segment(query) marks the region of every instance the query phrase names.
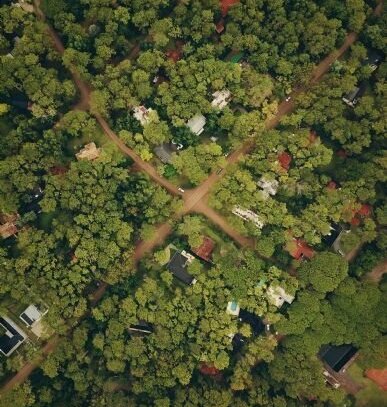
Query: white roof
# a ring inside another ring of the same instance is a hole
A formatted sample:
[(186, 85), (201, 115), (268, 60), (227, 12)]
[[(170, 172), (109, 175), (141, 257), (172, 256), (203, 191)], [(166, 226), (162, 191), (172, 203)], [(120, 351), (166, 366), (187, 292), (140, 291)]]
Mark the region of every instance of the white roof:
[(238, 303), (235, 301), (229, 301), (227, 305), (226, 312), (227, 314), (235, 316), (238, 316), (240, 311), (240, 307)]
[(34, 305), (32, 304), (27, 307), (19, 317), (27, 326), (31, 326), (36, 322), (40, 320), (47, 312), (48, 311), (42, 312)]
[(271, 195), (275, 196), (278, 190), (279, 183), (277, 180), (268, 178), (267, 176), (263, 175), (259, 181), (258, 181), (257, 185), (261, 188), (266, 192)]
[(256, 227), (260, 229), (264, 226), (264, 223), (261, 218), (257, 214), (250, 210), (244, 209), (238, 206), (235, 206), (232, 211), (232, 213), (245, 220), (253, 222)]
[(267, 291), (268, 297), (271, 302), (277, 307), (281, 307), (286, 301), (289, 305), (290, 304), (292, 303), (295, 297), (285, 292), (283, 288), (278, 286), (274, 287), (270, 286)]
[(231, 97), (231, 93), (228, 89), (224, 89), (224, 90), (214, 92), (212, 95), (214, 99), (211, 103), (212, 107), (223, 109), (229, 102)]
[(194, 134), (199, 135), (203, 132), (205, 124), (206, 124), (206, 118), (201, 114), (197, 114), (189, 120), (186, 124), (186, 125)]
[(152, 110), (154, 109), (149, 108), (148, 110), (145, 106), (141, 105), (142, 106), (137, 106), (133, 108), (134, 113), (134, 117), (143, 125), (144, 125), (150, 122), (150, 119), (149, 115)]

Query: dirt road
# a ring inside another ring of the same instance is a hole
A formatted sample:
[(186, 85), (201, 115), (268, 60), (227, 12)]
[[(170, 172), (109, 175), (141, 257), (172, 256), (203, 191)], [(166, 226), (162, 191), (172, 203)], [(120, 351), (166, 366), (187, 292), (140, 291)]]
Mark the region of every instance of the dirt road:
[[(191, 211), (202, 213), (243, 247), (253, 247), (253, 240), (242, 236), (238, 233), (217, 213), (206, 205), (205, 198), (213, 186), (224, 175), (225, 170), (220, 174), (213, 173), (198, 187), (183, 194), (172, 184), (158, 174), (154, 167), (142, 160), (135, 152), (125, 145), (121, 139), (111, 130), (106, 120), (97, 114), (96, 119), (107, 136), (126, 154), (136, 163), (137, 167), (144, 171), (156, 182), (165, 188), (173, 195), (180, 195), (184, 201), (183, 209), (173, 217), (179, 217)], [(270, 129), (275, 127), (283, 116), (294, 110), (294, 98), (318, 82), (329, 69), (332, 63), (342, 55), (356, 40), (358, 36), (354, 33), (349, 33), (341, 47), (326, 57), (314, 70), (308, 87), (296, 90), (292, 93), (290, 101), (284, 101), (279, 105), (277, 114), (266, 123), (266, 128)], [(8, 391), (26, 380), (32, 372), (57, 345), (59, 338), (55, 336), (43, 347), (41, 356), (34, 361), (23, 366), (1, 389), (1, 393)], [(157, 228), (152, 239), (140, 243), (136, 248), (134, 257), (136, 261), (156, 246), (162, 243), (172, 230), (170, 223), (165, 223)], [(75, 68), (71, 68), (70, 72), (80, 94), (80, 101), (74, 108), (88, 110), (90, 105), (90, 88), (80, 77)], [(253, 143), (249, 140), (239, 149), (233, 152), (227, 159), (228, 166), (236, 162), (253, 148)], [(65, 50), (63, 44), (54, 30), (49, 25), (47, 29), (57, 51), (62, 55)], [(91, 306), (95, 306), (102, 297), (108, 285), (105, 283), (96, 290)], [(40, 8), (40, 0), (34, 0), (36, 16), (45, 22), (45, 17)], [(383, 6), (381, 2), (375, 10), (374, 15), (380, 15)], [(348, 391), (356, 391), (350, 382), (348, 383)], [(138, 54), (139, 48), (135, 46), (132, 56)], [(380, 270), (374, 274), (379, 278)]]
[(26, 364), (1, 388), (1, 393), (4, 393), (12, 389), (16, 386), (24, 382), (29, 376), (41, 363), (57, 346), (60, 340), (61, 339), (57, 336), (52, 337), (47, 343), (41, 350), (41, 355), (33, 361)]
[(383, 275), (387, 273), (387, 260), (385, 260), (373, 268), (373, 270), (369, 273), (365, 275), (365, 277), (366, 279), (376, 283), (379, 283), (381, 280), (383, 276)]

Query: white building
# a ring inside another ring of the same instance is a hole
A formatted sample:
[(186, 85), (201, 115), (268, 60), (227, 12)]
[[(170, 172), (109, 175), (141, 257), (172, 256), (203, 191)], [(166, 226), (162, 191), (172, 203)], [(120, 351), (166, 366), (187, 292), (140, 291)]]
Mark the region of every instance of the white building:
[(285, 292), (285, 291), (282, 287), (278, 286), (274, 287), (270, 286), (267, 291), (267, 294), (269, 299), (272, 303), (274, 305), (279, 308), (280, 307), (286, 302), (286, 303), (291, 304), (293, 301), (295, 297)]
[(223, 90), (214, 92), (212, 95), (214, 99), (211, 103), (212, 107), (220, 109), (223, 109), (228, 104), (231, 99), (231, 93), (229, 90), (225, 89)]
[(144, 125), (149, 123), (151, 120), (150, 113), (154, 110), (150, 108), (148, 110), (145, 106), (141, 105), (142, 106), (137, 106), (133, 108), (134, 113), (134, 117), (144, 126)]
[(278, 181), (274, 179), (270, 179), (270, 178), (264, 175), (263, 175), (259, 181), (257, 183), (258, 186), (264, 191), (268, 194), (273, 196), (276, 195), (277, 191), (278, 191), (279, 183)]
[(260, 229), (264, 226), (264, 223), (261, 218), (257, 214), (250, 210), (243, 209), (238, 206), (235, 206), (232, 211), (232, 213), (241, 218), (244, 220), (253, 222), (256, 227)]
[(239, 304), (235, 301), (231, 301), (227, 303), (226, 313), (233, 316), (238, 316), (240, 311), (240, 307)]
[(200, 135), (204, 130), (204, 127), (206, 123), (206, 118), (201, 114), (197, 114), (189, 120), (186, 124), (186, 125), (191, 131), (193, 133), (196, 135)]

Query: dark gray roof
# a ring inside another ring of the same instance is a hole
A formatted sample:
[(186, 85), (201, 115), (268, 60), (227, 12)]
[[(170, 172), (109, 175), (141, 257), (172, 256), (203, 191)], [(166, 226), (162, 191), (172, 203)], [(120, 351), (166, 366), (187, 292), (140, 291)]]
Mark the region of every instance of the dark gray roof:
[(9, 332), (11, 336), (5, 334), (0, 337), (0, 351), (7, 356), (12, 353), (13, 350), (21, 343), (25, 340), (23, 331), (17, 329), (17, 326), (8, 322), (4, 317), (0, 317), (0, 325)]
[(184, 283), (188, 285), (192, 284), (194, 277), (187, 272), (186, 270), (187, 258), (181, 254), (182, 253), (176, 251), (170, 260), (169, 264), (168, 262), (168, 267), (169, 271), (171, 271), (174, 276)]
[(321, 359), (335, 371), (339, 372), (350, 359), (357, 353), (357, 349), (353, 345), (349, 344), (344, 344), (342, 345), (326, 345), (322, 346), (319, 352), (319, 355)]
[(172, 158), (172, 154), (174, 151), (168, 143), (164, 143), (154, 148), (154, 151), (158, 158), (164, 163), (171, 163)]

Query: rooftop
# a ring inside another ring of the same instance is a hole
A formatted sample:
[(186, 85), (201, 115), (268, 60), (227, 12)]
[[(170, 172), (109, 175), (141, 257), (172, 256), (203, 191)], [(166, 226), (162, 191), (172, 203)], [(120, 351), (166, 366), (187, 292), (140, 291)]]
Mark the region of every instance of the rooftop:
[(0, 326), (2, 326), (6, 332), (0, 338), (0, 351), (4, 356), (9, 356), (24, 342), (27, 337), (26, 335), (12, 320), (5, 316), (0, 316)]
[(41, 320), (41, 318), (49, 311), (46, 309), (42, 310), (38, 309), (35, 305), (32, 304), (27, 307), (19, 317), (25, 324), (29, 327), (33, 325), (37, 322)]
[(206, 118), (201, 114), (197, 114), (189, 120), (186, 124), (186, 125), (195, 135), (199, 135), (204, 131), (204, 127), (206, 123)]
[(137, 106), (133, 108), (134, 114), (133, 113), (134, 116), (143, 126), (150, 122), (151, 119), (150, 114), (152, 111), (152, 109), (151, 108), (147, 109), (145, 106), (141, 105), (142, 106)]
[(210, 238), (205, 236), (206, 237), (203, 237), (202, 245), (192, 251), (199, 257), (206, 261), (210, 262), (211, 260), (212, 253), (215, 247), (215, 242), (211, 239)]
[(228, 302), (226, 310), (226, 313), (233, 316), (238, 316), (240, 311), (240, 307), (237, 301), (233, 300), (233, 301)]
[(186, 271), (187, 265), (192, 261), (189, 256), (187, 256), (185, 252), (180, 252), (176, 251), (173, 255), (168, 264), (168, 268), (171, 273), (178, 279), (184, 283), (188, 285), (194, 284), (196, 283), (196, 279)]
[(278, 161), (281, 167), (287, 171), (288, 169), (289, 171), (291, 160), (292, 162), (292, 156), (288, 153), (286, 152), (282, 152), (282, 153), (278, 155)]
[(287, 293), (286, 292), (282, 287), (278, 286), (276, 287), (270, 286), (267, 291), (267, 294), (269, 299), (273, 304), (274, 305), (279, 308), (286, 302), (286, 303), (291, 304), (293, 301), (295, 297)]
[(97, 148), (95, 143), (91, 142), (83, 147), (76, 155), (77, 160), (84, 160), (82, 159), (89, 160), (93, 160), (99, 157), (101, 150), (101, 148)]
[(299, 260), (302, 258), (308, 258), (308, 259), (312, 258), (315, 254), (314, 250), (307, 244), (305, 240), (293, 238), (285, 244), (285, 249), (291, 256), (297, 260)]
[(326, 345), (322, 346), (318, 354), (323, 361), (330, 367), (337, 372), (341, 371), (345, 366), (354, 356), (357, 353), (357, 349), (353, 345), (349, 344), (342, 345)]
[(224, 90), (214, 92), (212, 95), (214, 99), (211, 103), (212, 107), (222, 109), (228, 104), (231, 99), (231, 93), (228, 89), (224, 89)]

